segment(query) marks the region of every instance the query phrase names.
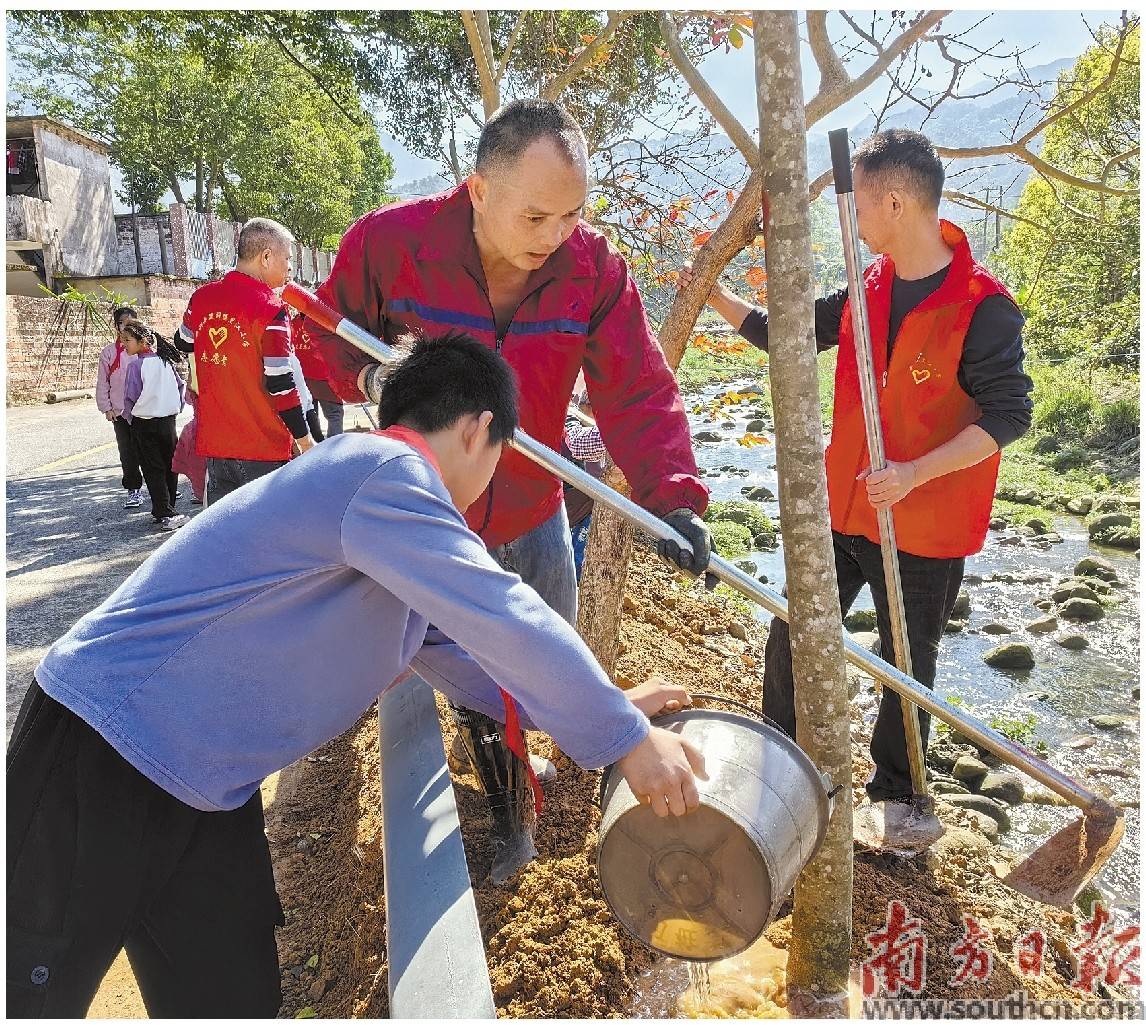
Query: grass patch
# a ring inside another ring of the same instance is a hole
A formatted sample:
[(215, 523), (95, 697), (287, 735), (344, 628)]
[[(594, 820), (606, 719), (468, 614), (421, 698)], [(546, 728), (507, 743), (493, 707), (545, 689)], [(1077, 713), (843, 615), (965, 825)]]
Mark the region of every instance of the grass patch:
[(751, 620), (760, 606), (724, 583), (718, 583), (714, 593), (724, 599), (730, 609), (738, 615)]
[(677, 371), (678, 386), (683, 394), (694, 393), (713, 383), (721, 383), (741, 378), (762, 379), (767, 363), (767, 358), (765, 354), (753, 348), (743, 354), (730, 354), (706, 352), (690, 347), (685, 352)]

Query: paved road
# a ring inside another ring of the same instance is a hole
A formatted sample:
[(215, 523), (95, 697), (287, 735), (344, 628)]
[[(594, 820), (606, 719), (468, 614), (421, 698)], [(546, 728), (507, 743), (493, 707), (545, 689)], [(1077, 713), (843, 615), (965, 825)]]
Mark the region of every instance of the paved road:
[[(11, 408), (6, 411), (7, 447), (6, 541), (7, 545), (7, 638), (6, 736), (10, 731), (33, 670), (47, 648), (83, 614), (96, 606), (169, 535), (154, 530), (146, 500), (142, 509), (124, 510), (118, 458), (112, 429), (90, 399), (59, 404)], [(184, 496), (179, 503), (181, 511), (189, 512), (190, 489), (184, 481)], [(180, 425), (189, 418), (189, 411), (179, 420)]]
[[(118, 458), (112, 429), (90, 399), (57, 404), (9, 408), (6, 412), (7, 448), (6, 540), (7, 544), (7, 635), (6, 738), (9, 734), (34, 669), (49, 646), (77, 620), (104, 600), (139, 564), (170, 536), (153, 528), (146, 497), (142, 509), (124, 510)], [(369, 425), (359, 407), (347, 406), (346, 427)], [(179, 511), (194, 515), (201, 507), (189, 505), (191, 489), (184, 479)], [(191, 417), (188, 409), (177, 422), (180, 426)]]

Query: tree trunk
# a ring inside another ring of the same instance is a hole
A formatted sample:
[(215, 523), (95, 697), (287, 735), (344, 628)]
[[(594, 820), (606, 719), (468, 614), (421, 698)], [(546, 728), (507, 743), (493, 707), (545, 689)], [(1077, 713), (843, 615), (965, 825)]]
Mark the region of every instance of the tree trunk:
[(760, 127), (762, 174), (767, 213), (764, 226), (769, 295), (769, 376), (776, 426), (777, 467), (791, 630), (798, 742), (814, 763), (841, 787), (823, 847), (797, 880), (788, 968), (789, 1006), (804, 1016), (846, 1016), (852, 916), (851, 759), (848, 698), (832, 540), (830, 534), (814, 333), (814, 267), (811, 249), (805, 127), (797, 17), (794, 11), (759, 11), (754, 14), (755, 69)]
[[(581, 579), (578, 630), (606, 672), (612, 674), (618, 654), (621, 610), (633, 540), (633, 528), (617, 513), (598, 505), (594, 510)], [(659, 332), (659, 341), (671, 368), (675, 371), (682, 359), (698, 315), (723, 269), (757, 234), (759, 210), (758, 201), (760, 178), (755, 172), (723, 222), (693, 259), (694, 282), (678, 294)], [(624, 476), (611, 473), (605, 481), (619, 490)]]
[[(594, 507), (579, 589), (578, 631), (608, 676), (613, 676), (619, 652), (621, 609), (634, 537), (634, 528), (619, 514), (597, 503)], [(614, 467), (605, 475), (605, 482), (623, 495), (629, 495), (629, 490), (622, 474)]]
[(176, 202), (182, 205), (186, 205), (180, 182), (177, 176), (174, 172), (169, 172), (168, 177), (171, 190)]
[(195, 208), (197, 212), (204, 213), (205, 209), (203, 201), (204, 163), (202, 153), (196, 155), (195, 202)]

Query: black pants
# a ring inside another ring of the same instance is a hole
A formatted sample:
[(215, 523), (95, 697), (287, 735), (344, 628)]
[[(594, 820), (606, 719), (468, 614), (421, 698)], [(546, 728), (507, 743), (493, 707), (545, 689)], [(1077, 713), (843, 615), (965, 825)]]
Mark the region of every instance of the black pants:
[(179, 476), (171, 468), (177, 442), (174, 415), (154, 418), (134, 417), (131, 426), (137, 449), (141, 468), (151, 500), (151, 515), (157, 520), (175, 515), (175, 501)]
[(286, 460), (278, 461), (268, 461), (241, 459), (217, 458), (208, 458), (207, 481), (205, 496), (205, 505), (210, 506), (243, 485), (259, 478), (286, 464)]
[[(915, 556), (901, 551), (899, 557), (907, 630), (914, 678), (931, 689), (934, 685), (939, 642), (958, 595), (964, 572), (964, 559), (938, 559)], [(870, 586), (877, 615), (877, 626), (885, 659), (894, 663), (890, 620), (880, 546), (863, 537), (833, 533), (836, 572), (842, 614), (846, 614), (865, 584)], [(911, 796), (912, 789), (906, 741), (899, 695), (885, 686), (870, 747), (876, 773), (866, 789), (871, 800), (878, 801)], [(789, 626), (778, 617), (772, 621), (766, 647), (763, 708), (790, 736), (795, 737), (794, 687)], [(927, 743), (930, 715), (921, 711), (919, 717), (924, 749)]]
[(125, 948), (150, 1017), (274, 1017), (282, 1001), (274, 928), (284, 921), (274, 885), (259, 793), (240, 809), (228, 812), (201, 812), (183, 804), (141, 775), (88, 725), (33, 683), (22, 705), (7, 755), (7, 1016), (82, 1018), (120, 948)]
[(140, 468), (139, 457), (130, 424), (119, 416), (112, 423), (114, 429), (122, 472), (121, 481), (123, 488), (129, 491), (137, 490), (143, 486), (143, 478)]

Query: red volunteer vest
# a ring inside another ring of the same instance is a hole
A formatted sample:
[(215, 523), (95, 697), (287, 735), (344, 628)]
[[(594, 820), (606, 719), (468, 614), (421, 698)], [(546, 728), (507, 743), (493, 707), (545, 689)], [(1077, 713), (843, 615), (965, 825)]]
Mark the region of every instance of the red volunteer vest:
[(262, 341), (265, 330), (282, 306), (270, 287), (247, 275), (233, 270), (218, 281), (201, 286), (193, 295), (184, 323), (194, 332), (194, 346), (199, 393), (197, 454), (206, 457), (273, 461), (291, 458), (292, 436), (273, 406), (265, 388)]
[[(898, 462), (913, 461), (948, 441), (982, 416), (978, 406), (956, 380), (968, 328), (977, 305), (989, 295), (1009, 294), (1003, 285), (973, 260), (964, 232), (950, 222), (940, 221), (944, 240), (955, 252), (947, 275), (940, 287), (904, 318), (888, 365), (886, 356), (895, 266), (886, 255), (870, 266), (864, 276), (875, 371), (887, 460)], [(920, 557), (955, 558), (971, 555), (982, 549), (991, 513), (1000, 459), (999, 452), (975, 465), (943, 476), (915, 488), (892, 508), (898, 549)], [(829, 503), (833, 530), (879, 542), (876, 514), (867, 497), (865, 485), (855, 477), (870, 465), (862, 405), (849, 300), (844, 308), (840, 331), (832, 434), (826, 457)]]

